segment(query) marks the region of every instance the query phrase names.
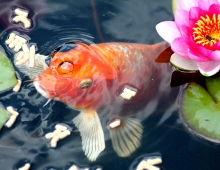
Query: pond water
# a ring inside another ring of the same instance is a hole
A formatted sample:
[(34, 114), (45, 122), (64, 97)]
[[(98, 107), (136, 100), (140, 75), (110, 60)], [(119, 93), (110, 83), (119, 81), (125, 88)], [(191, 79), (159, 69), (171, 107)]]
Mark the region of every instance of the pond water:
[[(220, 147), (211, 143), (205, 141), (192, 134), (185, 126), (179, 114), (178, 108), (180, 87), (171, 88), (169, 84), (172, 71), (171, 67), (164, 66), (163, 75), (159, 83), (159, 93), (155, 93), (155, 97), (141, 110), (139, 110), (137, 117), (141, 120), (144, 126), (144, 133), (141, 142), (141, 147), (128, 158), (121, 158), (117, 156), (112, 147), (110, 138), (107, 129), (104, 129), (106, 142), (106, 147), (95, 162), (91, 162), (87, 159), (82, 150), (80, 135), (75, 126), (73, 125), (72, 120), (78, 113), (64, 104), (57, 101), (52, 101), (47, 105), (43, 107), (47, 100), (37, 92), (32, 83), (28, 82), (23, 83), (21, 89), (18, 93), (14, 93), (10, 90), (4, 92), (0, 94), (0, 105), (4, 107), (12, 105), (20, 114), (15, 124), (10, 128), (3, 127), (0, 133), (0, 165), (2, 170), (15, 169), (19, 168), (26, 162), (31, 162), (31, 170), (42, 170), (40, 169), (55, 170), (68, 169), (70, 165), (75, 164), (81, 167), (89, 167), (93, 170), (100, 166), (104, 170), (117, 170), (134, 169), (135, 165), (142, 157), (158, 155), (162, 156), (163, 162), (160, 169), (175, 170), (197, 169), (202, 170), (216, 170), (220, 169), (219, 161), (220, 151)], [(5, 44), (8, 34), (12, 31), (16, 31), (22, 34), (26, 34), (31, 38), (31, 42), (36, 43), (38, 49), (38, 53), (48, 55), (62, 43), (73, 41), (101, 43), (102, 42), (126, 42), (152, 44), (162, 41), (155, 29), (155, 25), (161, 21), (173, 19), (170, 0), (141, 0), (137, 1), (133, 0), (113, 0), (109, 1), (101, 0), (67, 0), (63, 2), (56, 0), (40, 0), (36, 1), (16, 0), (10, 1), (0, 0), (0, 19), (1, 39), (0, 43), (5, 50), (9, 58), (13, 61), (13, 53)], [(58, 146), (53, 149), (49, 147), (49, 141), (44, 138), (45, 133), (53, 131), (54, 127), (58, 123), (64, 123), (70, 127), (72, 134), (63, 140), (59, 141)], [(22, 25), (11, 22), (14, 7), (19, 7), (30, 10), (29, 16), (32, 22), (32, 27), (29, 29), (23, 29)], [(16, 70), (23, 81), (28, 80), (28, 77)], [(100, 118), (103, 125), (107, 122), (104, 113)]]

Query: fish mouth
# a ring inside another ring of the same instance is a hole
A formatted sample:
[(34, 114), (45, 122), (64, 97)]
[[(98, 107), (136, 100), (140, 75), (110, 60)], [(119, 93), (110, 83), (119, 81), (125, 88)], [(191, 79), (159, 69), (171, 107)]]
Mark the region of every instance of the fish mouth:
[(42, 96), (46, 98), (50, 98), (49, 94), (47, 92), (41, 85), (38, 78), (35, 78), (35, 82), (34, 80), (33, 84), (36, 89)]

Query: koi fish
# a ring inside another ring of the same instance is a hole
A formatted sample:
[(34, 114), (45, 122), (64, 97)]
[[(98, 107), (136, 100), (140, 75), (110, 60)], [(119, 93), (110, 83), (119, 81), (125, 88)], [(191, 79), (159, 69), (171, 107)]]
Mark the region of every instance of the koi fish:
[[(105, 114), (111, 114), (112, 116), (108, 123), (108, 127), (114, 149), (119, 156), (124, 157), (128, 157), (140, 146), (140, 142), (143, 131), (143, 127), (140, 121), (134, 118), (128, 117), (132, 110), (131, 108), (136, 104), (147, 103), (157, 90), (157, 79), (162, 71), (154, 61), (159, 54), (168, 47), (168, 43), (161, 43), (153, 45), (147, 45), (128, 43), (105, 43), (88, 45), (81, 43), (70, 43), (62, 46), (50, 56), (52, 57), (49, 67), (35, 78), (34, 85), (38, 92), (42, 94), (46, 98), (58, 100), (66, 104), (70, 107), (81, 112), (72, 121), (78, 129), (82, 139), (82, 147), (85, 154), (90, 161), (95, 161), (99, 155), (105, 148), (105, 142), (103, 129), (98, 114), (100, 112), (110, 112)], [(137, 109), (135, 106), (133, 110)]]

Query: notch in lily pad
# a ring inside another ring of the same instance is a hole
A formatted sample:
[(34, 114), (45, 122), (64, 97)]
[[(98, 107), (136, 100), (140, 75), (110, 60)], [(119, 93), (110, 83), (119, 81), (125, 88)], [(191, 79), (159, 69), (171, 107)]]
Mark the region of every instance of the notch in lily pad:
[(205, 87), (201, 85), (194, 82), (189, 83), (184, 92), (181, 99), (181, 114), (186, 124), (196, 135), (201, 137), (209, 141), (217, 143), (220, 143), (220, 75), (216, 76), (205, 78)]
[(6, 55), (2, 47), (0, 47), (0, 74), (1, 72), (0, 77), (0, 92), (8, 89), (14, 86), (17, 82), (17, 80), (14, 68), (11, 62)]

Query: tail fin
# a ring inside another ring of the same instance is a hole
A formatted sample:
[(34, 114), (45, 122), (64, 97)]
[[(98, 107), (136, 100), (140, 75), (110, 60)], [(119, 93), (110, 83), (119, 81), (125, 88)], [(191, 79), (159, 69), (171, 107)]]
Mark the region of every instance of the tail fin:
[(127, 157), (131, 155), (140, 145), (140, 141), (142, 136), (143, 131), (143, 127), (140, 121), (136, 119), (132, 118), (124, 118), (116, 117), (118, 118), (113, 118), (109, 121), (108, 125), (109, 131), (110, 129), (110, 134), (114, 150), (115, 150), (117, 154), (121, 157)]

